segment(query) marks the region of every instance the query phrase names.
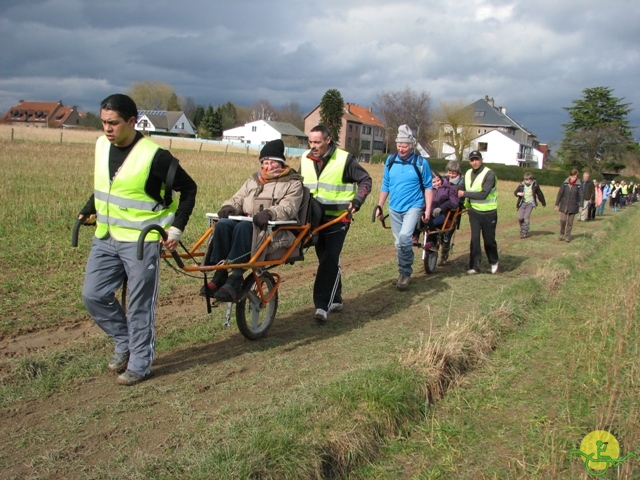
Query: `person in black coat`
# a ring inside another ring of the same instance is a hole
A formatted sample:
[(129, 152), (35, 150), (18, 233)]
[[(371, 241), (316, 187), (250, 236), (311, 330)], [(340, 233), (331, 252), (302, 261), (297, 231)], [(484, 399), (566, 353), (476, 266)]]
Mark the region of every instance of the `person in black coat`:
[(546, 208), (546, 201), (537, 181), (533, 177), (532, 172), (525, 172), (523, 182), (520, 183), (513, 194), (517, 197), (517, 202), (516, 207), (518, 211), (518, 218), (520, 226), (520, 237), (525, 239), (528, 235), (530, 226), (530, 218), (532, 210), (536, 207), (538, 200)]

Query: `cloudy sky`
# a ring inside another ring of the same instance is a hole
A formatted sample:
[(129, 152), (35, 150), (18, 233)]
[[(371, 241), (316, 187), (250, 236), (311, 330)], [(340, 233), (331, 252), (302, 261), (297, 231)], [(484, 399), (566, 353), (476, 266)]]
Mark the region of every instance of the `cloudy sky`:
[(487, 95), (544, 142), (560, 141), (567, 115), (563, 108), (582, 96), (583, 89), (599, 86), (614, 88), (614, 96), (632, 104), (631, 125), (640, 125), (640, 5), (637, 0), (325, 0), (318, 2), (307, 0), (150, 0), (0, 0), (0, 113), (21, 100), (59, 101), (97, 113), (100, 100), (112, 93), (126, 91), (136, 82), (156, 80), (172, 85), (179, 96), (192, 98), (198, 104), (215, 106), (228, 101), (249, 107), (263, 97), (277, 108), (296, 100), (306, 113), (318, 104), (326, 89), (338, 88), (345, 101), (371, 107), (378, 93), (408, 88), (429, 93), (435, 108), (439, 102), (462, 99), (470, 103)]

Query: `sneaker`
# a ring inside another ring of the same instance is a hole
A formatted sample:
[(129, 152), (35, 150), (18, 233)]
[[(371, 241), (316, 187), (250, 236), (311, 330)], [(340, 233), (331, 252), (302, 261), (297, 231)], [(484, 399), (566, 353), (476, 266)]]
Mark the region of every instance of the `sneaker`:
[(496, 274), (498, 272), (499, 266), (498, 262), (495, 264), (491, 265), (491, 274)]
[(115, 352), (111, 358), (107, 366), (108, 370), (113, 372), (120, 373), (125, 372), (130, 356), (129, 352), (121, 353)]
[(334, 312), (339, 312), (343, 311), (343, 303), (341, 302), (336, 302), (331, 304), (328, 311), (329, 313)]
[(571, 240), (570, 236), (565, 236), (564, 239), (567, 243), (571, 241)]
[(410, 276), (400, 275), (396, 283), (396, 285), (397, 289), (403, 291), (403, 290), (407, 290), (410, 282)]
[(470, 269), (466, 271), (467, 275), (473, 275), (478, 274), (478, 271), (474, 269)]
[(121, 374), (117, 377), (116, 382), (121, 385), (130, 386), (137, 384), (148, 378), (149, 375), (145, 376), (137, 373), (131, 370), (127, 369), (124, 373)]
[(326, 322), (327, 320), (327, 313), (325, 310), (318, 308), (315, 312), (313, 318), (321, 322)]
[(559, 235), (558, 240), (560, 241), (564, 241), (565, 239), (564, 235)]

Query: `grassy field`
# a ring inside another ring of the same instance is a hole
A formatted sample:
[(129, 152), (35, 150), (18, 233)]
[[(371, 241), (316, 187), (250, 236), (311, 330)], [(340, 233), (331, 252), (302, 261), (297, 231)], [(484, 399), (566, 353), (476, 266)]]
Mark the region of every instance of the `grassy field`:
[[(317, 263), (309, 250), (306, 261), (277, 269), (283, 278), (277, 321), (266, 339), (250, 343), (233, 328), (223, 327), (224, 311), (218, 308), (210, 316), (197, 292), (201, 281), (163, 267), (157, 320), (158, 342), (153, 378), (133, 388), (119, 388), (104, 367), (113, 347), (87, 315), (80, 299), (83, 271), (90, 244), (91, 228), (82, 229), (78, 249), (69, 246), (74, 217), (92, 192), (92, 145), (0, 141), (0, 230), (6, 246), (0, 250), (0, 308), (0, 478), (444, 478), (586, 478), (585, 464), (571, 452), (592, 429), (610, 430), (620, 442), (622, 452), (640, 452), (638, 421), (638, 248), (634, 236), (639, 214), (635, 206), (574, 227), (575, 240), (569, 244), (557, 240), (558, 216), (552, 207), (557, 188), (543, 187), (550, 206), (533, 211), (531, 238), (519, 239), (512, 182), (500, 182), (498, 238), (501, 274), (466, 277), (469, 231), (464, 218), (450, 263), (427, 276), (416, 258), (414, 278), (408, 292), (398, 292), (391, 283), (397, 276), (391, 233), (369, 222), (374, 202), (368, 201), (356, 218), (344, 250), (345, 312), (330, 315), (328, 325), (318, 326), (312, 320), (311, 288)], [(185, 235), (185, 243), (191, 244), (206, 227), (204, 212), (213, 211), (258, 167), (256, 158), (173, 149), (199, 186), (197, 205)], [(603, 478), (638, 478), (638, 459), (630, 458)], [(382, 167), (371, 164), (376, 200)]]

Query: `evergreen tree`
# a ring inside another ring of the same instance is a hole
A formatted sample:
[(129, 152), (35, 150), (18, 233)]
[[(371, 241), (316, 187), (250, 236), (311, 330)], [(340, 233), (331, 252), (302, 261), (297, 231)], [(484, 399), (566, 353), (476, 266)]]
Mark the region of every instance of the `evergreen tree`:
[(205, 114), (204, 106), (198, 105), (195, 109), (193, 116), (192, 122), (196, 128), (199, 127), (200, 124)]
[(225, 103), (225, 104), (218, 107), (221, 117), (221, 130), (226, 130), (233, 127), (238, 126), (238, 116), (236, 108), (234, 104), (230, 102)]
[(214, 136), (215, 118), (215, 113), (213, 108), (211, 104), (209, 104), (205, 112), (198, 128), (199, 135), (203, 138), (211, 138)]
[(326, 91), (321, 100), (320, 107), (320, 123), (326, 126), (331, 133), (331, 137), (336, 144), (338, 144), (342, 125), (342, 118), (344, 110), (344, 101), (340, 93), (337, 89), (330, 89)]
[(567, 167), (572, 167), (589, 170), (597, 173), (609, 169), (618, 169), (622, 167), (621, 163), (634, 144), (632, 133), (627, 117), (631, 109), (628, 103), (622, 103), (622, 99), (612, 96), (613, 89), (606, 87), (585, 88), (582, 99), (574, 100), (572, 107), (564, 107), (572, 120), (568, 123), (562, 125), (565, 129), (564, 137), (559, 154)]
[(211, 132), (213, 137), (221, 137), (223, 129), (222, 128), (222, 116), (220, 107), (218, 106), (213, 112), (211, 123)]
[(167, 107), (167, 111), (181, 111), (179, 100), (177, 95), (174, 91), (169, 98), (168, 100)]

